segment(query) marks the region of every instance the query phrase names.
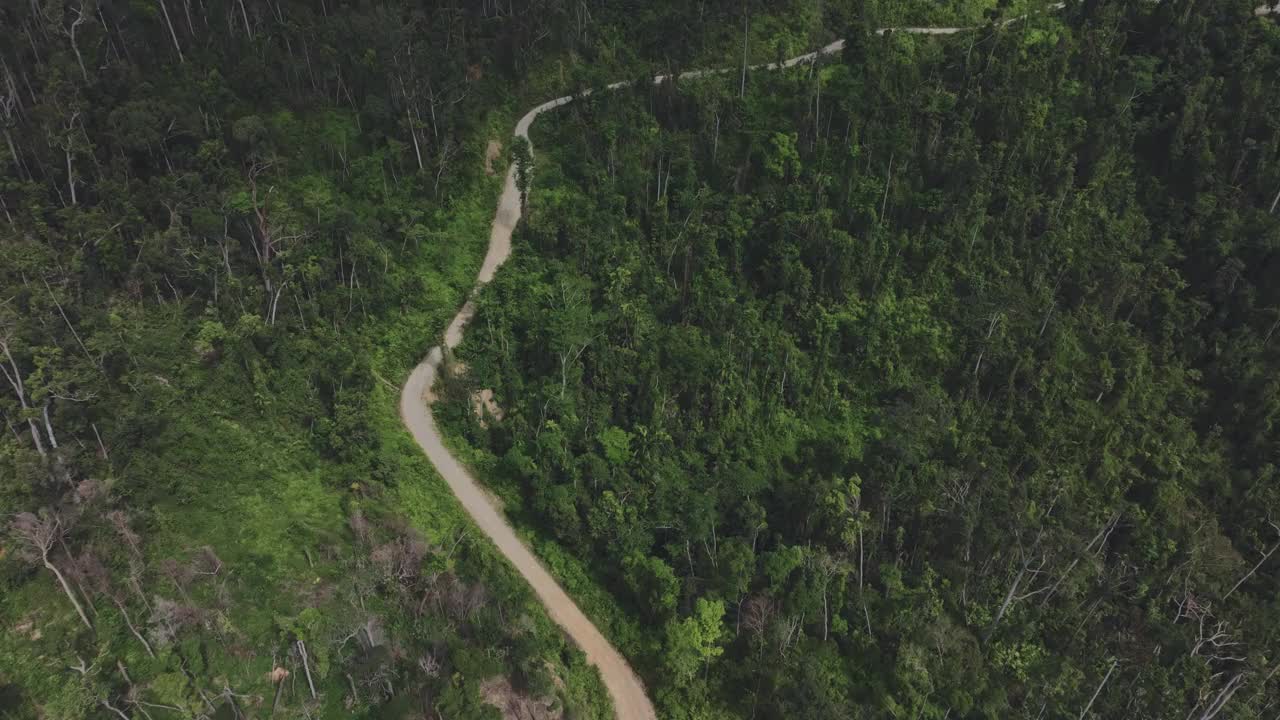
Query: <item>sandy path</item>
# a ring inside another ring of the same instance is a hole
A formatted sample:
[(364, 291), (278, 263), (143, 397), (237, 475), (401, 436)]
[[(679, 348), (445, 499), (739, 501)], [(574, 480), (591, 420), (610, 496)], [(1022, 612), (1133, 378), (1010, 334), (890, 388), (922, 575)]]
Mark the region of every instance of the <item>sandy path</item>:
[[(431, 392), (444, 354), (435, 346), (411, 373), (402, 390), (400, 415), (415, 439), (473, 520), (526, 580), (553, 619), (586, 655), (589, 662), (598, 668), (615, 707), (618, 720), (656, 720), (656, 714), (640, 680), (620, 653), (608, 642), (515, 533), (478, 482), (446, 448), (429, 407), (435, 398)], [(488, 283), (510, 254), (512, 233), (521, 216), (521, 205), (515, 179), (516, 170), (513, 164), (508, 170), (491, 229), (489, 246), (472, 294)], [(531, 123), (541, 114), (591, 94), (590, 89), (578, 95), (560, 97), (536, 106), (518, 121), (513, 135), (528, 140)], [(452, 349), (462, 341), (464, 329), (476, 310), (473, 300), (468, 300), (451, 322), (445, 333), (445, 345)], [(752, 66), (752, 69), (778, 69), (816, 60), (820, 56), (841, 52), (846, 42), (838, 40), (820, 49), (779, 63)], [(955, 27), (932, 28), (904, 27), (893, 31), (929, 35), (949, 35), (968, 29)], [(677, 76), (682, 79), (737, 72), (740, 68), (688, 71)], [(605, 90), (615, 90), (630, 85), (629, 81), (609, 84)], [(1259, 17), (1272, 11), (1263, 5), (1254, 11)], [(654, 77), (655, 85), (668, 79), (666, 74)], [(1054, 10), (1064, 6), (1060, 3), (1049, 7)]]

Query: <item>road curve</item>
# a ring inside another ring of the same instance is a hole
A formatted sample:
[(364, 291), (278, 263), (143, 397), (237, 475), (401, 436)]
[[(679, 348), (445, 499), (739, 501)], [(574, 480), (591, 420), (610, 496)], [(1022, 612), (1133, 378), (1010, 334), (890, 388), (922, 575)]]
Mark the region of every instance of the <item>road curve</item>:
[[(604, 637), (515, 533), (478, 481), (448, 450), (430, 409), (435, 397), (432, 391), (443, 359), (443, 350), (436, 345), (410, 375), (403, 388), (400, 401), (400, 416), (416, 441), (476, 524), (529, 584), (550, 615), (597, 668), (612, 699), (618, 720), (656, 720), (656, 713), (640, 679), (617, 650)], [(509, 167), (490, 232), (490, 241), (471, 298), (494, 277), (495, 271), (510, 257), (512, 233), (522, 214), (514, 163)], [(513, 135), (528, 141), (531, 124), (541, 114), (591, 94), (590, 89), (580, 94), (556, 98), (534, 107), (518, 121)], [(476, 311), (474, 300), (469, 298), (445, 330), (444, 345), (451, 350), (462, 341), (464, 329)], [(792, 66), (843, 50), (844, 41), (836, 41), (819, 50), (786, 61), (753, 68), (773, 69)], [(690, 71), (679, 75), (682, 80), (729, 72), (733, 69)], [(605, 90), (615, 90), (632, 84), (624, 81), (608, 85)], [(654, 77), (655, 85), (668, 79), (666, 74)]]
[[(406, 427), (478, 527), (527, 581), (548, 612), (599, 671), (611, 697), (618, 720), (656, 720), (656, 714), (641, 681), (622, 656), (597, 629), (516, 534), (480, 484), (447, 449), (430, 409), (435, 397), (432, 392), (444, 354), (437, 345), (411, 373), (402, 390), (399, 412)], [(511, 253), (511, 235), (521, 216), (520, 195), (516, 185), (516, 168), (510, 165), (491, 229), (489, 245), (471, 297), (487, 284)], [(539, 115), (591, 94), (590, 89), (579, 94), (555, 98), (531, 109), (516, 124), (514, 135), (529, 141), (529, 128)], [(477, 308), (470, 298), (449, 324), (444, 336), (445, 347), (452, 349), (462, 341), (464, 329)], [(777, 63), (752, 66), (755, 70), (787, 68), (844, 50), (845, 40), (838, 40), (818, 50)], [(951, 27), (932, 28), (904, 27), (877, 30), (929, 35), (952, 35), (969, 28)], [(735, 68), (683, 72), (676, 77), (684, 79), (734, 72)], [(604, 90), (616, 90), (632, 84), (625, 81), (607, 85)], [(1259, 16), (1273, 12), (1263, 5), (1254, 11)], [(655, 85), (668, 79), (668, 75), (654, 76)], [(1060, 2), (1050, 9), (1064, 7)]]

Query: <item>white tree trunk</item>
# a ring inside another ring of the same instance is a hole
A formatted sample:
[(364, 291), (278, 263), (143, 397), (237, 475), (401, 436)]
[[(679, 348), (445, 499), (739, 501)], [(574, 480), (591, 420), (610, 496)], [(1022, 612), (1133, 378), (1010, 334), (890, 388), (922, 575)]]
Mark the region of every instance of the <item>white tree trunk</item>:
[(92, 630), (93, 626), (86, 614), (81, 604), (64, 576), (61, 572), (48, 558), (47, 552), (42, 557), (43, 565), (55, 575), (63, 589), (65, 594), (73, 605), (80, 618), (87, 628)]
[(308, 657), (307, 651), (304, 643), (300, 639), (297, 643), (300, 656), (303, 662), (306, 677), (312, 698), (315, 699), (317, 695), (309, 668)]
[(245, 30), (248, 37), (252, 42), (253, 37), (246, 11), (244, 0), (239, 0), (240, 7)]
[(75, 186), (75, 180), (72, 156), (69, 144), (64, 150), (68, 180), (67, 178), (72, 205), (77, 205), (78, 203)]
[(1078, 720), (1084, 720), (1089, 711), (1099, 695), (1109, 680), (1118, 662), (1113, 660), (1109, 669), (1098, 687), (1080, 715)]
[(184, 58), (176, 33), (164, 0), (157, 0), (160, 7), (171, 36), (172, 41), (179, 57), (180, 63), (184, 62)]

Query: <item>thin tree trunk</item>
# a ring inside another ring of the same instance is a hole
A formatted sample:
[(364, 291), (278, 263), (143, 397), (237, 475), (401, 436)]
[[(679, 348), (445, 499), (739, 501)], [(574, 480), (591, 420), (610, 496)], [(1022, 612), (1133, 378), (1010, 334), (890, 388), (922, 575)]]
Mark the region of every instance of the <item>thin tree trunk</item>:
[(4, 132), (5, 136), (12, 158), (14, 164), (20, 178), (23, 177), (23, 167), (19, 159), (19, 156), (11, 134), (7, 127)]
[(304, 670), (312, 698), (316, 699), (317, 695), (309, 668), (308, 656), (304, 641), (298, 640), (297, 645), (304, 666)]
[(42, 411), (46, 432), (52, 449), (56, 450), (58, 446), (51, 424), (49, 416), (49, 404), (47, 401), (43, 407)]
[(96, 423), (90, 423), (93, 430), (100, 450), (103, 458), (105, 460), (109, 458), (108, 452), (103, 442), (100, 434), (96, 426)]
[(88, 360), (101, 369), (102, 365), (92, 357), (75, 328), (71, 322), (60, 302), (53, 293), (48, 281), (42, 279), (46, 287), (47, 291), (58, 310), (65, 323)]
[(246, 11), (244, 0), (239, 0), (240, 7), (243, 21), (247, 37), (252, 41), (253, 37)]
[(78, 65), (84, 81), (87, 86), (89, 84), (89, 80), (82, 56), (76, 40), (76, 35), (78, 27), (86, 22), (85, 11), (83, 3), (77, 13), (76, 19), (69, 28), (65, 31), (77, 60)]
[(62, 587), (66, 595), (73, 605), (77, 613), (87, 628), (92, 630), (93, 626), (85, 613), (83, 608), (66, 579), (59, 569), (49, 560), (46, 552), (42, 557), (43, 564), (55, 575)]
[(64, 150), (66, 167), (68, 178), (68, 182), (72, 205), (77, 205), (78, 203), (75, 186), (75, 180), (72, 157), (69, 144)]
[(863, 611), (867, 632), (869, 638), (873, 637), (872, 628), (870, 621), (869, 612), (866, 604), (864, 592), (864, 561), (865, 555), (863, 537), (863, 531), (862, 522), (859, 520), (858, 533), (859, 555), (859, 577), (858, 582), (859, 598)]
[[(12, 376), (7, 368), (0, 366), (0, 372), (6, 376), (19, 400), (21, 408), (25, 411), (31, 410), (26, 399), (24, 383), (20, 372), (6, 342), (0, 341), (0, 349), (5, 355), (12, 369)], [(43, 457), (48, 456), (37, 425), (33, 418), (28, 417), (27, 421), (33, 442), (38, 453)]]
[(1113, 660), (1107, 672), (1102, 681), (1095, 691), (1093, 695), (1079, 716), (1079, 720), (1084, 720), (1089, 711), (1099, 695), (1109, 680), (1118, 662)]
[(172, 22), (164, 0), (157, 0), (161, 9), (173, 43), (181, 64), (185, 62), (183, 54)]
[(1224, 601), (1228, 598), (1245, 582), (1254, 575), (1257, 570), (1280, 548), (1280, 541), (1277, 544), (1272, 546), (1271, 550), (1267, 551), (1259, 561), (1253, 567), (1249, 572), (1239, 579), (1235, 585), (1223, 596)]
[(113, 598), (125, 621), (127, 626), (133, 635), (141, 642), (149, 657), (155, 658), (155, 654), (152, 647), (142, 634), (140, 633), (132, 622), (130, 617), (122, 602)]
[(413, 124), (413, 118), (408, 107), (406, 107), (406, 116), (408, 121), (410, 133), (412, 137), (418, 166), (420, 172), (424, 170), (423, 160), (421, 151), (415, 128)]
[(1016, 593), (1029, 567), (1029, 563), (1024, 562), (1023, 565), (1011, 586), (1001, 606), (992, 622), (991, 626), (984, 635), (984, 641), (990, 637), (999, 624), (1003, 616), (1011, 604)]
[(888, 166), (888, 170), (883, 198), (881, 211), (879, 219), (883, 223), (885, 214), (887, 210), (887, 202), (892, 179), (892, 172), (895, 153), (891, 152)]
[(1227, 703), (1243, 683), (1244, 675), (1241, 673), (1234, 676), (1222, 690), (1201, 716), (1199, 720), (1213, 720), (1221, 711)]

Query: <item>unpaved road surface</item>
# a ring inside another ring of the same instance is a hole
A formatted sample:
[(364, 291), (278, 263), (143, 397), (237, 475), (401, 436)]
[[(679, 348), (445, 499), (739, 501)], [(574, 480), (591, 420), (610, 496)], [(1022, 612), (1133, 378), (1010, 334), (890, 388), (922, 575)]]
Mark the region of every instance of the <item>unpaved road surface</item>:
[[(432, 391), (444, 353), (436, 346), (410, 375), (402, 391), (400, 411), (404, 424), (476, 524), (529, 584), (550, 615), (598, 669), (613, 702), (618, 720), (656, 720), (656, 714), (642, 683), (626, 661), (591, 622), (519, 538), (472, 474), (447, 450), (431, 413)], [(513, 164), (508, 170), (491, 229), (489, 246), (472, 294), (491, 281), (495, 273), (510, 255), (512, 233), (521, 216), (521, 204), (516, 182), (516, 170)], [(532, 109), (518, 121), (513, 135), (527, 139), (530, 126), (539, 115), (592, 93), (587, 91), (578, 95), (555, 98)], [(468, 299), (445, 332), (445, 345), (452, 349), (462, 341), (464, 328), (475, 312), (474, 302)], [(775, 69), (795, 66), (844, 49), (844, 40), (838, 40), (816, 51), (778, 63), (756, 66), (752, 69)], [(966, 29), (953, 27), (932, 28), (903, 27), (893, 31), (929, 35), (955, 34)], [(680, 80), (736, 72), (738, 68), (682, 72)], [(628, 81), (608, 85), (605, 90), (615, 90), (630, 85)], [(1263, 5), (1254, 12), (1261, 16), (1272, 11)], [(655, 76), (654, 84), (664, 82), (669, 76)]]

